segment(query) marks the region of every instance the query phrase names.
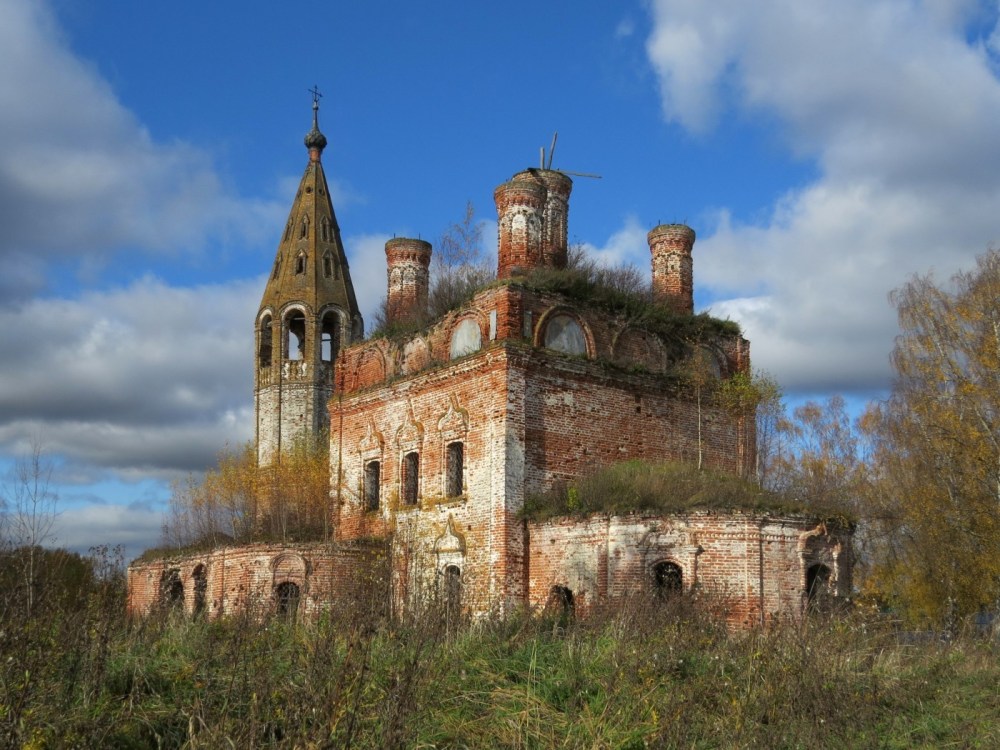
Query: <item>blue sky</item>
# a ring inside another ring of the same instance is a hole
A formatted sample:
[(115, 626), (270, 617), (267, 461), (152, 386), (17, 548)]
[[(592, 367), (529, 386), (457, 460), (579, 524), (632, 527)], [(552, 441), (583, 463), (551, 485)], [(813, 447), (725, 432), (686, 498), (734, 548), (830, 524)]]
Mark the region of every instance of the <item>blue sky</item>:
[(505, 3), (136, 2), (84, 0), (0, 0), (0, 470), (37, 440), (54, 460), (61, 508), (54, 542), (80, 549), (99, 543), (125, 543), (130, 555), (157, 541), (169, 482), (206, 468), (224, 446), (252, 435), (251, 324), (306, 155), (301, 139), (310, 126), (310, 86), (322, 90), (321, 126), (330, 143), (323, 156), (365, 318), (385, 291), (383, 242), (394, 234), (436, 239), (471, 199), (494, 247), (493, 187), (538, 159), (538, 150), (560, 132), (554, 167), (602, 175), (574, 181), (569, 236), (609, 262), (649, 267), (645, 233), (658, 222), (683, 221), (695, 228), (696, 305), (742, 322), (757, 366), (774, 374), (792, 399), (843, 392), (858, 402), (886, 391), (895, 319), (886, 294), (916, 272), (946, 277), (1000, 240), (1000, 38), (997, 3), (956, 0), (810, 0)]

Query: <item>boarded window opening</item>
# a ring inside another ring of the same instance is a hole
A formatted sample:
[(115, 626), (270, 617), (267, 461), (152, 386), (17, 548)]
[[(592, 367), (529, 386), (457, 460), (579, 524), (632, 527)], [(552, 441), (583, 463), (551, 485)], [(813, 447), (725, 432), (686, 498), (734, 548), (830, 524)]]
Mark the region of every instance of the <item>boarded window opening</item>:
[(372, 511), (379, 509), (380, 499), (380, 461), (371, 461), (366, 464), (364, 474), (364, 491), (365, 505), (367, 510)]
[(272, 361), (272, 319), (270, 315), (266, 315), (260, 323), (259, 346), (259, 367), (266, 368), (270, 366)]
[(402, 466), (402, 500), (404, 504), (413, 505), (417, 504), (418, 494), (419, 460), (419, 454), (414, 451), (404, 455)]
[(298, 611), (300, 596), (300, 591), (298, 585), (292, 582), (287, 581), (278, 585), (275, 590), (275, 596), (276, 610), (278, 615), (287, 618), (294, 619)]
[(204, 611), (206, 607), (207, 581), (207, 576), (204, 564), (199, 564), (194, 570), (192, 576), (194, 583), (194, 600), (193, 611), (196, 616), (201, 615)]
[(463, 493), (464, 449), (463, 443), (459, 442), (452, 442), (447, 447), (446, 474), (446, 497), (460, 497)]
[(296, 310), (289, 313), (286, 319), (287, 336), (286, 347), (286, 358), (293, 360), (300, 360), (304, 357), (305, 335), (305, 315), (300, 311)]
[(321, 359), (325, 362), (331, 363), (336, 359), (339, 352), (340, 344), (340, 335), (341, 329), (339, 316), (336, 312), (330, 311), (325, 314), (322, 321), (321, 340)]
[(683, 572), (678, 564), (667, 561), (656, 563), (653, 569), (654, 589), (657, 599), (666, 600), (683, 592)]
[(323, 256), (324, 277), (329, 278), (334, 275), (334, 262), (332, 254), (328, 251)]

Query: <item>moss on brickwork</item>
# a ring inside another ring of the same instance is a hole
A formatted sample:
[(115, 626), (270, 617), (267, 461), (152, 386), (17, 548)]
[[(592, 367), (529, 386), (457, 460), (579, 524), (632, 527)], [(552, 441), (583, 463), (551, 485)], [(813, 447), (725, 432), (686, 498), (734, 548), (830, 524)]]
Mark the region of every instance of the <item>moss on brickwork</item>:
[(547, 492), (526, 497), (521, 516), (537, 522), (561, 516), (581, 517), (598, 513), (617, 515), (646, 511), (669, 513), (687, 512), (697, 509), (748, 511), (769, 514), (818, 516), (849, 525), (854, 521), (842, 509), (813, 506), (806, 502), (765, 490), (755, 483), (725, 472), (700, 469), (692, 465), (672, 462), (656, 463), (634, 460), (602, 468), (579, 480)]
[(669, 339), (674, 338), (689, 342), (710, 340), (715, 337), (741, 336), (740, 325), (734, 321), (715, 318), (705, 313), (694, 315), (677, 314), (665, 306), (653, 303), (647, 294), (618, 289), (597, 279), (586, 273), (574, 270), (536, 269), (531, 274), (504, 282), (518, 285), (536, 292), (558, 293), (583, 305), (597, 307), (624, 318), (631, 323), (662, 335)]

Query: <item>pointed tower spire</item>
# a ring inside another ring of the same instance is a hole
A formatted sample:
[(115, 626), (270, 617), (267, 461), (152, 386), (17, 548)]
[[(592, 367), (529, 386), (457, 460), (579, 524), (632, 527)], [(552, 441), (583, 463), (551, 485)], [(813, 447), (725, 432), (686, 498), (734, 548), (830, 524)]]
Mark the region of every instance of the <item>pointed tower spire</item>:
[(329, 430), (327, 402), (333, 393), (333, 369), (340, 348), (363, 338), (363, 325), (321, 159), (327, 140), (318, 126), (319, 90), (313, 87), (313, 126), (304, 139), (310, 157), (296, 193), (259, 309), (255, 326), (257, 347), (255, 389), (258, 459), (261, 464), (270, 463), (276, 455), (303, 439), (313, 439)]

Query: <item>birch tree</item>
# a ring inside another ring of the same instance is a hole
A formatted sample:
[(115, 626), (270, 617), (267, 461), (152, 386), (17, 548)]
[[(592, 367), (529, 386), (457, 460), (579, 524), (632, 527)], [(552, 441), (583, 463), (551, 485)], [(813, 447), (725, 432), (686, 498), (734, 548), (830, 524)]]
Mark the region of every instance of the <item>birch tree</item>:
[(917, 276), (892, 294), (891, 300), (897, 309), (901, 331), (891, 358), (896, 374), (890, 398), (869, 416), (873, 438), (873, 511), (888, 543), (882, 547), (878, 570), (882, 594), (917, 619), (936, 624), (952, 624), (984, 607), (995, 607), (1000, 596), (1000, 252), (993, 250), (980, 257), (974, 270), (957, 274), (948, 285), (940, 285), (930, 276)]

